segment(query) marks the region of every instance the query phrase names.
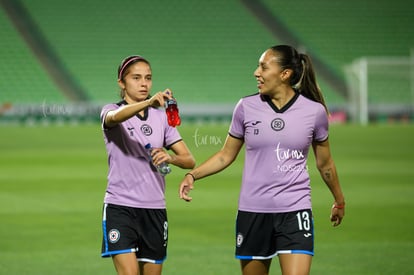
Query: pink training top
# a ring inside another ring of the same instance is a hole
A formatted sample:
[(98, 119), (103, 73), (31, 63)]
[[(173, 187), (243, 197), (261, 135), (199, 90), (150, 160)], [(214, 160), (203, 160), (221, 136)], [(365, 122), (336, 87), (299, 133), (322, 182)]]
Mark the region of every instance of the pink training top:
[(239, 202), (239, 210), (263, 213), (280, 213), (311, 208), (311, 190), (307, 162), (309, 148), (313, 141), (325, 141), (328, 137), (328, 119), (325, 109), (322, 104), (310, 100), (298, 94), (285, 106), (279, 110), (268, 97), (257, 94), (240, 99), (235, 109), (229, 131), (230, 136), (244, 140), (246, 153)]
[(177, 129), (168, 125), (166, 116), (164, 110), (153, 108), (146, 109), (144, 117), (135, 116), (111, 128), (105, 128), (103, 124), (106, 115), (108, 111), (116, 109), (127, 103), (122, 101), (120, 104), (109, 104), (104, 106), (100, 115), (103, 129), (105, 145), (108, 155), (108, 183), (104, 200), (105, 203), (120, 205), (139, 208), (162, 209), (166, 207), (164, 194), (165, 190), (165, 178), (159, 174), (153, 165), (145, 148), (146, 143), (151, 143), (152, 147), (157, 148), (165, 147), (168, 148), (175, 143), (182, 139)]

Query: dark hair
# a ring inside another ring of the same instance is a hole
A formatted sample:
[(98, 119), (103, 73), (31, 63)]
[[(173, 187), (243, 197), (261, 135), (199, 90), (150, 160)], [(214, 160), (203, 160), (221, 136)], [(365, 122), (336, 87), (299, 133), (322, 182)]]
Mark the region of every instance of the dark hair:
[[(119, 80), (123, 81), (125, 76), (128, 71), (128, 69), (131, 65), (136, 63), (139, 62), (144, 62), (148, 64), (150, 66), (150, 62), (143, 57), (138, 55), (132, 55), (127, 57), (121, 62), (121, 63), (118, 68), (118, 73), (117, 75)], [(125, 91), (121, 89), (120, 94), (121, 98), (124, 98), (125, 94)]]
[(282, 69), (290, 69), (294, 72), (290, 79), (290, 83), (292, 87), (304, 96), (314, 101), (321, 103), (325, 108), (328, 113), (328, 110), (322, 93), (317, 83), (315, 74), (311, 60), (309, 56), (305, 54), (299, 53), (296, 49), (291, 46), (287, 45), (277, 45), (270, 48), (274, 53), (276, 57), (276, 62), (280, 65)]

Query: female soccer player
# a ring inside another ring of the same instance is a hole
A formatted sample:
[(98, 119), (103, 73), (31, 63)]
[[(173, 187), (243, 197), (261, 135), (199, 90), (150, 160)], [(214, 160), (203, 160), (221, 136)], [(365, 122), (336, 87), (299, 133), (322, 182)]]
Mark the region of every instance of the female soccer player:
[(345, 200), (338, 178), (335, 165), (330, 152), (328, 137), (328, 115), (324, 100), (316, 81), (310, 58), (305, 54), (300, 54), (291, 46), (279, 45), (267, 49), (260, 57), (258, 66), (254, 73), (259, 93), (242, 98), (235, 107), (228, 135), (223, 148), (184, 177), (179, 190), (180, 198), (191, 202), (189, 193), (194, 187), (194, 181), (218, 172), (229, 166), (235, 160), (244, 143), (246, 152), (236, 225), (236, 258), (240, 259), (242, 274), (249, 275), (268, 274), (273, 256), (278, 256), (282, 274), (309, 274), (314, 251), (313, 224), (310, 181), (307, 164), (308, 150), (312, 146), (315, 155), (317, 167), (334, 198), (330, 219), (335, 227), (340, 224), (344, 215)]
[[(108, 183), (104, 200), (103, 215), (103, 236), (102, 257), (112, 257), (115, 268), (118, 274), (161, 274), (162, 264), (166, 257), (166, 253), (168, 237), (168, 225), (164, 193), (165, 189), (165, 178), (157, 171), (156, 166), (164, 162), (184, 168), (193, 168), (195, 164), (194, 158), (181, 137), (177, 129), (168, 125), (165, 111), (156, 107), (164, 106), (164, 100), (172, 97), (172, 92), (168, 89), (163, 92), (158, 92), (150, 98), (150, 92), (152, 84), (152, 72), (149, 61), (140, 56), (130, 56), (123, 60), (118, 69), (118, 83), (121, 89), (122, 102), (103, 106), (101, 113), (101, 119), (109, 166)], [(149, 143), (154, 148), (150, 156), (144, 145)], [(173, 153), (169, 154), (164, 148), (171, 149)]]

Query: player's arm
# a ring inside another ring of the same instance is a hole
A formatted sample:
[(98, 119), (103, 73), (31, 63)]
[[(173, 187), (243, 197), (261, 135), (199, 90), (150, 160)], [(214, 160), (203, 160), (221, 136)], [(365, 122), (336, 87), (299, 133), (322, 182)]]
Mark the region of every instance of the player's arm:
[(192, 198), (188, 196), (189, 192), (193, 189), (194, 181), (203, 178), (221, 171), (227, 167), (235, 160), (243, 145), (244, 141), (228, 135), (224, 144), (221, 150), (216, 153), (200, 165), (188, 173), (187, 173), (182, 182), (179, 189), (179, 194), (180, 198), (190, 202)]
[(152, 157), (154, 165), (157, 165), (163, 162), (166, 162), (184, 169), (189, 169), (194, 168), (195, 164), (195, 160), (192, 154), (183, 140), (175, 143), (170, 147), (174, 154), (170, 154), (163, 148), (155, 148), (152, 153)]
[(106, 127), (113, 127), (122, 122), (132, 117), (150, 106), (155, 107), (164, 106), (164, 98), (168, 98), (172, 96), (166, 92), (158, 92), (153, 96), (149, 99), (143, 101), (125, 105), (115, 110), (111, 110), (107, 112), (104, 122)]
[(141, 111), (150, 106), (150, 100), (148, 99), (146, 100), (141, 102), (125, 105), (115, 110), (112, 110), (108, 111), (105, 117), (104, 123), (106, 127), (110, 128), (115, 126), (120, 123), (132, 117)]
[(345, 201), (344, 197), (339, 181), (335, 164), (331, 154), (330, 149), (329, 141), (327, 140), (321, 142), (313, 142), (313, 150), (315, 155), (316, 163), (318, 169), (322, 178), (328, 187), (332, 194), (334, 198), (334, 204), (332, 208), (331, 215), (331, 221), (334, 222), (334, 227), (340, 224), (344, 215), (344, 211)]

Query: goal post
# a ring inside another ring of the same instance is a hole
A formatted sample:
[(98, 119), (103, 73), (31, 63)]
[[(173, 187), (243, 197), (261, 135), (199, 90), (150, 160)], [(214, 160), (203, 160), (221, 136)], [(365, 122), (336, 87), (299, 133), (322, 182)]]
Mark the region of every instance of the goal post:
[(348, 104), (349, 102), (348, 111), (352, 121), (365, 125), (371, 121), (382, 117), (397, 116), (401, 116), (412, 117), (414, 110), (414, 49), (412, 49), (410, 56), (392, 57), (393, 56), (373, 57), (362, 57), (355, 60), (345, 67), (345, 72), (349, 95)]

